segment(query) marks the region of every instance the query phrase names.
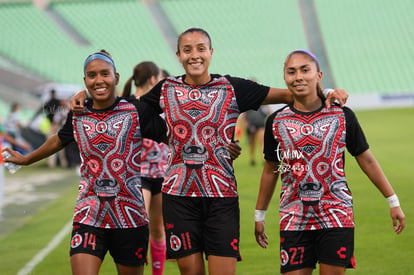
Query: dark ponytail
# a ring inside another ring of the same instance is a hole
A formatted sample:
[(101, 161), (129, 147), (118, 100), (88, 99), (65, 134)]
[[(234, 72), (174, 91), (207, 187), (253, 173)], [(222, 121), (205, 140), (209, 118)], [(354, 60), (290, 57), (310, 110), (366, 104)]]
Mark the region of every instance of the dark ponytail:
[(132, 81), (132, 77), (130, 77), (125, 84), (124, 87), (122, 94), (122, 97), (127, 97), (131, 95)]

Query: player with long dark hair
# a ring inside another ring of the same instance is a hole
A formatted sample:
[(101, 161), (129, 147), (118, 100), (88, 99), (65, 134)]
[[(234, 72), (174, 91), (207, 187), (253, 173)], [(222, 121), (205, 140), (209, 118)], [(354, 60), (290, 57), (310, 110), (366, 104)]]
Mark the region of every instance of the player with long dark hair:
[(354, 221), (352, 195), (345, 176), (344, 167), (344, 159), (345, 149), (356, 158), (359, 165), (372, 182), (389, 201), (394, 229), (397, 234), (401, 233), (405, 225), (405, 218), (394, 190), (370, 150), (364, 134), (354, 113), (348, 108), (336, 104), (325, 106), (322, 97), (322, 90), (319, 84), (322, 76), (318, 60), (314, 54), (306, 50), (296, 50), (289, 54), (284, 63), (284, 76), (285, 82), (293, 96), (294, 101), (270, 115), (266, 122), (264, 141), (264, 154), (265, 160), (256, 207), (255, 224), (255, 233), (258, 244), (263, 247), (267, 247), (268, 241), (265, 231), (265, 212), (273, 195), (279, 173), (282, 181), (280, 200), (280, 245), (281, 273), (292, 275), (302, 275), (311, 274), (318, 261), (320, 265), (320, 274), (345, 274), (346, 267), (354, 267)]

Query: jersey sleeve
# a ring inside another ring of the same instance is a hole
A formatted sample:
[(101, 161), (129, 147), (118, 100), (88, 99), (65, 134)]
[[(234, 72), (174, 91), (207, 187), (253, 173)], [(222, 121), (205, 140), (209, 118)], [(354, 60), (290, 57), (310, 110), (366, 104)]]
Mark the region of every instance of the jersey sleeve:
[(143, 138), (147, 138), (153, 140), (157, 142), (162, 142), (166, 137), (166, 125), (165, 121), (155, 109), (152, 105), (145, 101), (139, 101), (135, 99), (130, 99), (137, 109), (139, 116), (141, 132)]
[(266, 119), (264, 135), (264, 145), (263, 149), (264, 157), (266, 160), (275, 162), (279, 162), (277, 149), (279, 145), (279, 143), (275, 138), (274, 139), (272, 127), (273, 129), (273, 122), (276, 115), (276, 112), (274, 112)]
[(351, 109), (345, 107), (343, 108), (344, 112), (346, 121), (346, 146), (348, 151), (352, 156), (356, 156), (360, 154), (369, 149), (369, 146), (363, 131), (359, 123), (355, 114)]
[(234, 88), (238, 105), (239, 105), (240, 112), (244, 112), (251, 109), (257, 110), (265, 99), (269, 92), (270, 87), (256, 83), (256, 82), (243, 78), (233, 77), (226, 75), (225, 77), (227, 78)]
[(72, 123), (73, 113), (70, 111), (67, 116), (66, 119), (65, 123), (58, 132), (58, 136), (63, 146), (64, 147), (70, 143), (75, 141), (73, 133), (73, 125)]
[(164, 113), (159, 104), (160, 103), (160, 99), (162, 86), (165, 81), (166, 80), (161, 80), (163, 81), (158, 82), (149, 92), (144, 95), (140, 97), (140, 101), (144, 102), (149, 105), (153, 107), (156, 112), (160, 113)]

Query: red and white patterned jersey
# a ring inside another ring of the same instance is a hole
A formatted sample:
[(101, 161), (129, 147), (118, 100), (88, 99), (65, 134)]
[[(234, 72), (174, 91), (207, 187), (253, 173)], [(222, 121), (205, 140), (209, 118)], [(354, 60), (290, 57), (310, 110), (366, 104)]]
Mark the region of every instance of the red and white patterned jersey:
[(150, 139), (145, 139), (144, 137), (142, 145), (141, 172), (141, 177), (154, 178), (164, 178), (166, 170), (168, 166), (168, 158), (169, 150), (168, 145), (162, 143), (158, 143)]
[(183, 76), (177, 77), (171, 77), (159, 83), (149, 92), (139, 99), (159, 108), (158, 112), (164, 114), (167, 125), (167, 137), (171, 156), (161, 191), (170, 195), (193, 197), (234, 197), (238, 196), (232, 161), (227, 146), (232, 140), (235, 129), (236, 121), (240, 113), (249, 109), (257, 109), (269, 92), (269, 87), (258, 84), (250, 80), (227, 76), (213, 75), (211, 81), (204, 85), (194, 86), (187, 84), (183, 80)]
[[(72, 141), (76, 141), (79, 147), (82, 162), (80, 171), (81, 175), (79, 191), (74, 213), (74, 223), (80, 223), (101, 228), (134, 228), (142, 226), (148, 223), (141, 187), (140, 165), (141, 159), (141, 147), (143, 135), (143, 123), (156, 123), (148, 129), (164, 129), (165, 135), (165, 123), (155, 112), (151, 113), (149, 109), (140, 109), (139, 102), (135, 99), (122, 99), (118, 98), (114, 105), (105, 110), (93, 110), (90, 104), (86, 104), (85, 111), (81, 114), (70, 113), (65, 124), (58, 134), (64, 146)], [(158, 133), (147, 132), (146, 137), (151, 138), (151, 134), (158, 141), (163, 137), (157, 137)]]
[(297, 111), (291, 106), (287, 106), (271, 115), (266, 122), (265, 137), (265, 159), (272, 161), (280, 162), (278, 169), (281, 175), (282, 183), (280, 201), (280, 231), (296, 231), (343, 227), (354, 227), (354, 222), (351, 191), (348, 187), (344, 171), (344, 153), (345, 147), (354, 156), (363, 152), (369, 148), (365, 137), (354, 114), (350, 109), (333, 106), (329, 108), (322, 107), (315, 112), (305, 113)]

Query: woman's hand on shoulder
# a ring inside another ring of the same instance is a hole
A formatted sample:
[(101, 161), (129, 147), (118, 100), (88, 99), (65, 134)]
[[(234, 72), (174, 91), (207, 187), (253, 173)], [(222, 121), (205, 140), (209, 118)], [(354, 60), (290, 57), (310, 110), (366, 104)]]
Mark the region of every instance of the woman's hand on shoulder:
[(84, 108), (84, 103), (86, 98), (87, 92), (86, 90), (82, 90), (78, 92), (72, 97), (71, 98), (69, 102), (70, 108), (71, 111), (75, 113), (79, 113), (83, 112)]

